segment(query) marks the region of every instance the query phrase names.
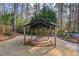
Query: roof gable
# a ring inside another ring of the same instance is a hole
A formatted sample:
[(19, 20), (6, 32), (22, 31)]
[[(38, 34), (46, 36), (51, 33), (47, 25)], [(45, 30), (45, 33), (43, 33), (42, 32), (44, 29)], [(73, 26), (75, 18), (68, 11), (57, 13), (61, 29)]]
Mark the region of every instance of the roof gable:
[(52, 26), (50, 27), (54, 27), (57, 26), (53, 23), (50, 23), (46, 20), (42, 18), (37, 18), (39, 19), (32, 20), (29, 24), (25, 24), (24, 26), (28, 26), (28, 25), (32, 26), (36, 26), (40, 25), (48, 27)]

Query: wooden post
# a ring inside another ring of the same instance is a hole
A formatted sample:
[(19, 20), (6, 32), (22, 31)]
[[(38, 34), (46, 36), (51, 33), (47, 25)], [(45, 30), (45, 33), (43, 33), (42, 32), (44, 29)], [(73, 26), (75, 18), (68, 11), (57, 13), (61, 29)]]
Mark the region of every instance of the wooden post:
[(48, 41), (49, 39), (49, 32), (48, 34)]
[(31, 31), (31, 41), (32, 39), (32, 29), (30, 29)]
[(24, 26), (24, 46), (26, 43), (26, 28)]
[(51, 28), (51, 25), (48, 31), (48, 41), (49, 39), (50, 32)]
[(54, 33), (54, 49), (56, 46), (56, 28), (55, 26)]
[(51, 28), (50, 26), (49, 35), (50, 37), (51, 35), (50, 36), (51, 31)]
[(51, 25), (48, 31), (48, 41), (49, 39), (50, 32), (51, 30)]

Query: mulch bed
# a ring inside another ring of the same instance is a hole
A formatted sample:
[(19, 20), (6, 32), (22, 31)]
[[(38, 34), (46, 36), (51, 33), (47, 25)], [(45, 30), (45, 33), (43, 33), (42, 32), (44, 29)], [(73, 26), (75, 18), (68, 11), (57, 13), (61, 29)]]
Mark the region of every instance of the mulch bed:
[(9, 36), (7, 35), (0, 34), (0, 42), (11, 39), (21, 34), (17, 33), (13, 33)]
[(26, 45), (33, 46), (42, 47), (46, 47), (53, 46), (53, 42), (50, 38), (49, 40), (47, 39), (45, 38), (47, 37), (43, 37), (41, 38), (35, 38), (35, 40), (33, 40), (29, 39), (26, 43)]
[(60, 39), (70, 42), (79, 44), (79, 38), (70, 38), (72, 37), (68, 38), (65, 38), (59, 37)]
[(70, 38), (72, 39), (68, 39), (68, 41), (75, 43), (78, 43), (79, 45), (79, 38)]

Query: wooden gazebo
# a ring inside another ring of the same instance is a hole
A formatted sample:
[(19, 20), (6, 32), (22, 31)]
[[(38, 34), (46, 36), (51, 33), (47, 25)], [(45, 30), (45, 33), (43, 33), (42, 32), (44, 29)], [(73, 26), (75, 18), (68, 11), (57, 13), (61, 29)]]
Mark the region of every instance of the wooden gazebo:
[[(48, 35), (47, 36), (49, 41), (49, 36), (51, 36), (52, 32), (52, 28), (54, 31), (54, 48), (56, 45), (56, 24), (52, 23), (50, 23), (44, 19), (43, 18), (39, 18), (34, 20), (33, 20), (29, 23), (24, 25), (24, 44), (25, 46), (27, 42), (26, 41), (26, 31), (27, 29), (29, 33), (30, 31), (31, 37), (30, 41), (31, 39), (32, 41), (32, 36), (34, 35), (32, 31), (36, 32), (35, 31), (35, 30), (32, 29), (36, 29), (38, 26), (39, 28), (42, 27), (44, 28), (41, 30), (46, 31), (48, 30)], [(43, 35), (39, 34), (40, 35), (42, 36)], [(44, 33), (43, 31), (42, 33)], [(46, 28), (46, 29), (45, 30), (45, 28)], [(41, 43), (40, 42), (40, 44), (41, 44)]]

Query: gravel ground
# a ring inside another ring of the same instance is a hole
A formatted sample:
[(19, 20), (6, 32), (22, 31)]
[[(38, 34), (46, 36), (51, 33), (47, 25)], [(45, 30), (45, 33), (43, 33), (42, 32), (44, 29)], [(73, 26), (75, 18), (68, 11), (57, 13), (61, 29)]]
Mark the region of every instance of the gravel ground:
[(53, 46), (49, 47), (41, 47), (27, 46), (28, 45), (24, 46), (23, 43), (23, 35), (19, 35), (21, 36), (18, 36), (12, 39), (6, 41), (0, 42), (0, 56), (78, 56), (79, 54), (79, 45), (74, 43), (68, 42), (62, 40), (57, 38), (57, 43), (56, 48), (53, 48)]

